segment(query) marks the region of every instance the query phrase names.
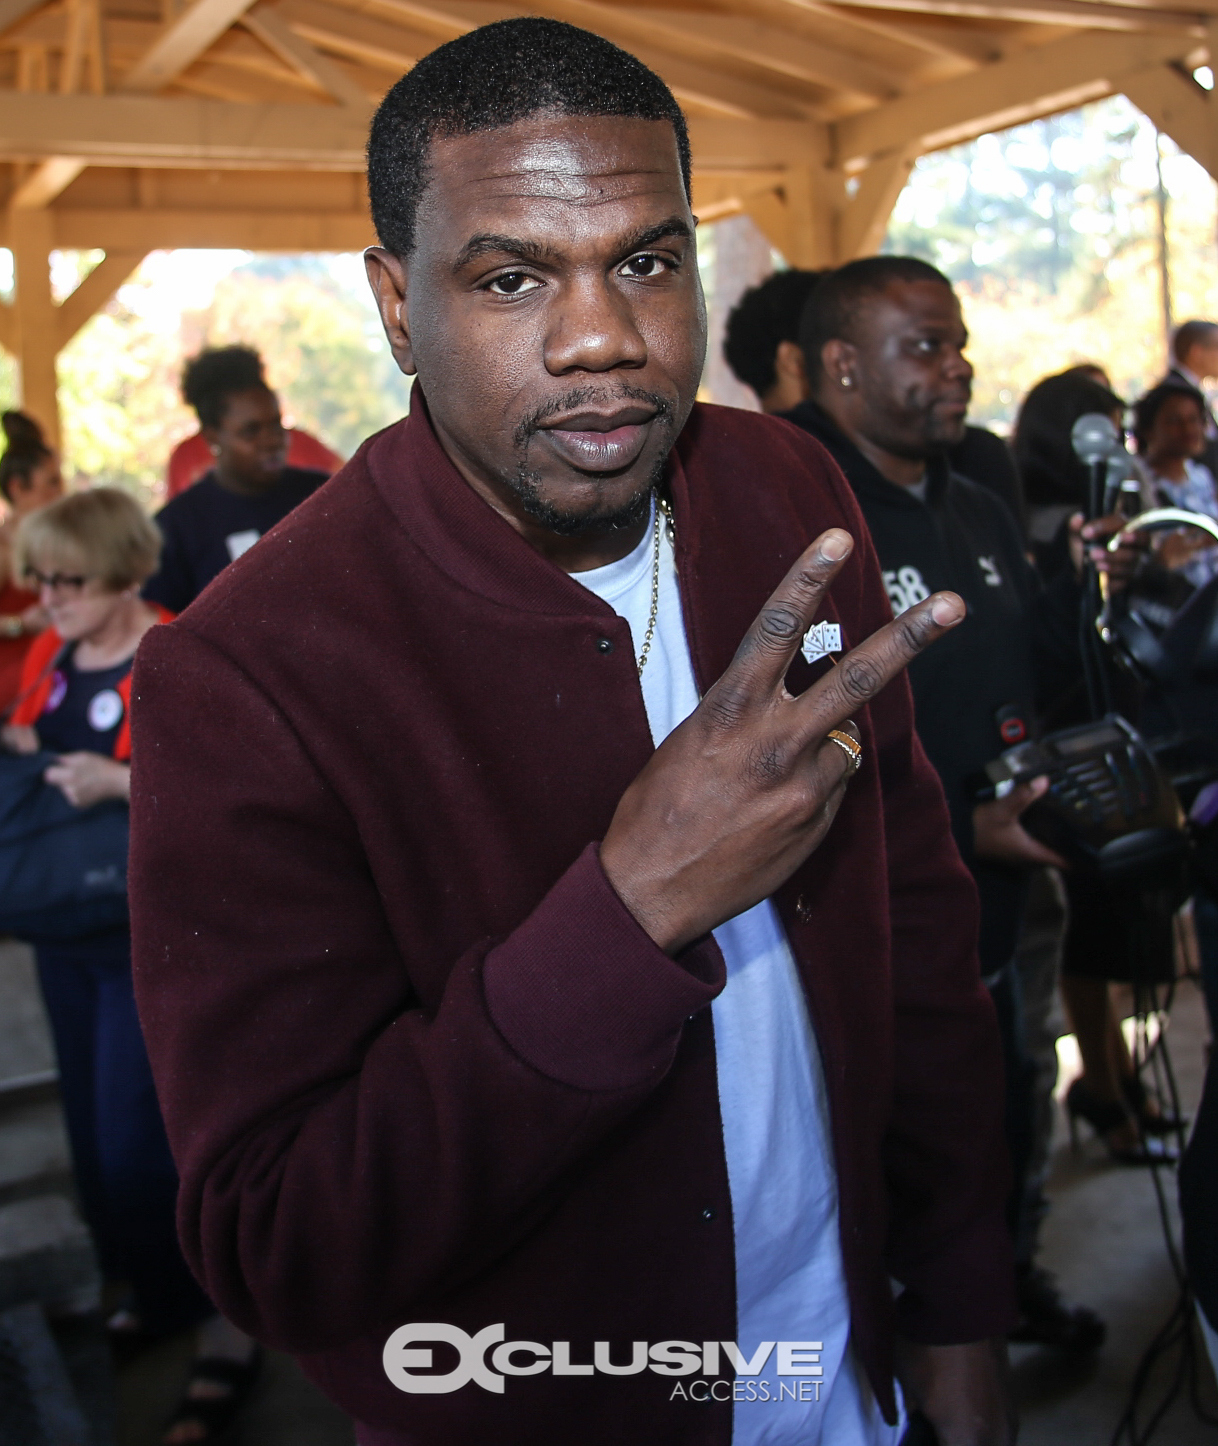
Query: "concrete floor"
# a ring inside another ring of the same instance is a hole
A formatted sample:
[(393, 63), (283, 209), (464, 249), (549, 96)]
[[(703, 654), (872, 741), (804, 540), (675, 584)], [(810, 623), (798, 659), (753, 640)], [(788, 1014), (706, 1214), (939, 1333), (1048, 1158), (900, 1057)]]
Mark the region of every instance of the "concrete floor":
[[(1058, 1114), (1049, 1190), (1052, 1206), (1043, 1231), (1040, 1263), (1057, 1274), (1068, 1300), (1094, 1308), (1108, 1323), (1108, 1341), (1094, 1359), (1075, 1362), (1032, 1347), (1013, 1347), (1012, 1364), (1022, 1423), (1020, 1446), (1108, 1446), (1125, 1408), (1131, 1383), (1145, 1350), (1174, 1308), (1179, 1295), (1166, 1248), (1152, 1170), (1112, 1164), (1097, 1141), (1080, 1137), (1080, 1153), (1072, 1153), (1062, 1114)], [(1200, 989), (1186, 980), (1178, 989), (1166, 1038), (1186, 1113), (1194, 1113), (1203, 1082), (1208, 1032)], [(1182, 1399), (1166, 1415), (1153, 1440), (1163, 1446), (1215, 1446), (1218, 1428), (1202, 1424)], [(1203, 1400), (1212, 1415), (1218, 1415), (1218, 1392), (1203, 1349), (1199, 1369)], [(1174, 1172), (1164, 1170), (1160, 1177), (1175, 1240), (1180, 1239)], [(1167, 1380), (1162, 1370), (1153, 1377), (1146, 1404), (1161, 1401)], [(1146, 1422), (1151, 1411), (1143, 1410), (1138, 1419)]]
[[(1107, 1446), (1125, 1407), (1130, 1384), (1144, 1349), (1171, 1312), (1176, 1296), (1150, 1171), (1112, 1165), (1093, 1139), (1072, 1155), (1060, 1117), (1049, 1190), (1054, 1205), (1045, 1226), (1041, 1262), (1058, 1275), (1069, 1298), (1097, 1309), (1109, 1323), (1109, 1341), (1095, 1359), (1077, 1363), (1031, 1347), (1016, 1347), (1012, 1353), (1013, 1375), (1021, 1413), (1023, 1446)], [(232, 1440), (234, 1446), (353, 1446), (351, 1423), (306, 1380), (289, 1357), (269, 1352), (263, 1376)], [(65, 1143), (55, 1104), (37, 1099), (16, 1109), (0, 1110), (0, 1202), (54, 1198), (61, 1208), (70, 1191)], [(184, 1337), (166, 1342), (122, 1371), (114, 1385), (117, 1446), (156, 1446), (164, 1422), (177, 1400), (188, 1369), (191, 1341)], [(0, 1080), (39, 1074), (53, 1063), (27, 950), (0, 942)], [(1187, 982), (1178, 991), (1168, 1037), (1185, 1108), (1191, 1111), (1199, 1098), (1207, 1034), (1200, 992)], [(96, 1323), (78, 1321), (58, 1329), (79, 1394), (97, 1404), (110, 1384), (97, 1376)], [(1218, 1430), (1201, 1424), (1183, 1400), (1169, 1413), (1154, 1439), (1165, 1446), (1215, 1446)], [(1218, 1412), (1218, 1392), (1204, 1359), (1201, 1370), (1205, 1401)], [(1174, 1175), (1162, 1180), (1175, 1229)], [(97, 1405), (99, 1420), (110, 1412)]]

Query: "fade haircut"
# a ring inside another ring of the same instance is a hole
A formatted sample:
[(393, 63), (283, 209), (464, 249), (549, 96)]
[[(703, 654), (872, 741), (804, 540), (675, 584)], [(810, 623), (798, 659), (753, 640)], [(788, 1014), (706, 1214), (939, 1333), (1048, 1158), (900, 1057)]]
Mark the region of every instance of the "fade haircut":
[(1197, 319), (1184, 322), (1178, 327), (1173, 338), (1173, 353), (1177, 362), (1184, 363), (1191, 350), (1198, 345), (1212, 345), (1218, 337), (1218, 323)]
[(373, 222), (382, 245), (395, 256), (406, 257), (415, 247), (418, 208), (429, 179), (429, 148), (434, 139), (502, 128), (540, 113), (571, 116), (616, 116), (670, 122), (674, 128), (686, 194), (690, 195), (690, 149), (685, 119), (667, 84), (633, 56), (599, 36), (565, 23), (542, 18), (517, 18), (491, 23), (445, 44), (428, 54), (386, 94), (373, 120), (367, 150), (368, 189)]
[(854, 261), (826, 275), (813, 290), (806, 303), (800, 325), (799, 340), (810, 379), (816, 379), (822, 372), (821, 352), (825, 344), (831, 340), (853, 341), (853, 331), (859, 312), (867, 298), (881, 294), (894, 282), (933, 282), (952, 288), (949, 279), (928, 263), (917, 258), (896, 256), (875, 256)]
[(745, 293), (727, 318), (724, 346), (724, 356), (735, 376), (761, 398), (773, 388), (777, 379), (775, 362), (779, 344), (783, 341), (798, 342), (801, 315), (807, 298), (825, 272), (791, 269), (776, 273)]

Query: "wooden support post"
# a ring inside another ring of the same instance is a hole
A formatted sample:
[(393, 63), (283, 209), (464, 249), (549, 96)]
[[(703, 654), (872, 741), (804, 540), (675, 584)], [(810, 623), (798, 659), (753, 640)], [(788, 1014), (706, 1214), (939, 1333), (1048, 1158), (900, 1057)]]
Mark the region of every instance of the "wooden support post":
[(39, 421), (52, 445), (59, 446), (60, 424), (57, 396), (56, 356), (58, 348), (58, 321), (50, 283), (49, 258), (54, 245), (52, 216), (47, 209), (15, 206), (9, 209), (9, 243), (13, 256), (15, 288), (13, 317), (15, 348), (19, 373), (21, 406)]
[(861, 173), (856, 190), (846, 201), (839, 219), (837, 247), (839, 263), (874, 254), (881, 246), (892, 210), (911, 171), (914, 160), (905, 152), (899, 151), (876, 159)]

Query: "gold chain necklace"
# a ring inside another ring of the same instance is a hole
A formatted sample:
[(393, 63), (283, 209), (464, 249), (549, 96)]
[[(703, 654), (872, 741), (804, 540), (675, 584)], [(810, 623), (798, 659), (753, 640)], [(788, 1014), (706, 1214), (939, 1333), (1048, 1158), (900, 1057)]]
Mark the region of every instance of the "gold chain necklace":
[(651, 599), (649, 619), (641, 651), (636, 660), (637, 673), (640, 679), (648, 658), (657, 622), (658, 612), (660, 571), (661, 528), (666, 525), (672, 538), (675, 531), (671, 512), (667, 501), (657, 494), (653, 547)]

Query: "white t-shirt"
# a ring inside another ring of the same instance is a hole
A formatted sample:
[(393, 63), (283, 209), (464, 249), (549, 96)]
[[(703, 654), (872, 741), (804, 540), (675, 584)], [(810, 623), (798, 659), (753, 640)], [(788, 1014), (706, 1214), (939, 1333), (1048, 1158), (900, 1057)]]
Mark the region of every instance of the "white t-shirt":
[[(837, 1190), (820, 1056), (793, 957), (773, 904), (766, 900), (713, 931), (726, 963), (728, 982), (712, 1006), (719, 1098), (734, 1223), (739, 1351), (751, 1360), (762, 1342), (820, 1342), (819, 1394), (795, 1377), (779, 1377), (775, 1351), (754, 1378), (738, 1374), (732, 1446), (894, 1446), (901, 1428), (886, 1426), (865, 1378), (848, 1350), (849, 1311), (839, 1237)], [(657, 746), (700, 702), (685, 634), (672, 543), (663, 529), (657, 623), (641, 682), (650, 729)], [(628, 622), (637, 652), (650, 616), (654, 535), (650, 528), (636, 550), (618, 562), (573, 576)]]

